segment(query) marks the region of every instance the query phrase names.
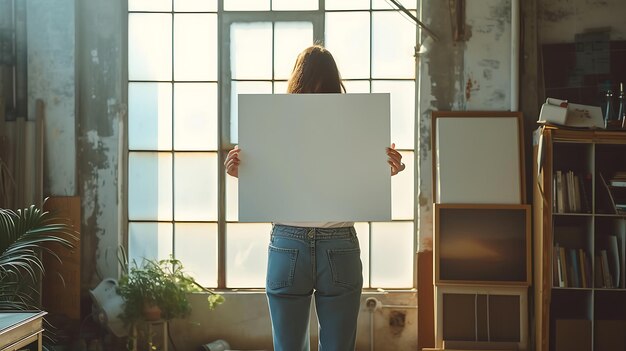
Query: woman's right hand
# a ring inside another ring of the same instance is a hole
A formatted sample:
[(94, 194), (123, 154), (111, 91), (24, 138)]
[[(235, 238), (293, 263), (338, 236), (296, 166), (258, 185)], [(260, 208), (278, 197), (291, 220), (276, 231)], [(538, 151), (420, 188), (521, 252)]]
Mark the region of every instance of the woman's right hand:
[(227, 174), (228, 174), (234, 177), (238, 178), (238, 167), (240, 163), (239, 154), (240, 150), (237, 145), (233, 148), (235, 149), (230, 150), (224, 162), (224, 165), (226, 169)]

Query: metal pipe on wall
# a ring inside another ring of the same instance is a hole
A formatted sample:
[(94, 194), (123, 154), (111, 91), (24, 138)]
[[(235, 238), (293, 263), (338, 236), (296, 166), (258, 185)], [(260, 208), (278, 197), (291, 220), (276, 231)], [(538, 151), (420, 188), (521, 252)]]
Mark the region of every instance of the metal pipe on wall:
[(512, 33), (511, 38), (511, 86), (510, 91), (511, 111), (518, 111), (519, 107), (519, 72), (520, 30), (519, 6), (520, 6), (519, 0), (511, 0), (511, 29)]

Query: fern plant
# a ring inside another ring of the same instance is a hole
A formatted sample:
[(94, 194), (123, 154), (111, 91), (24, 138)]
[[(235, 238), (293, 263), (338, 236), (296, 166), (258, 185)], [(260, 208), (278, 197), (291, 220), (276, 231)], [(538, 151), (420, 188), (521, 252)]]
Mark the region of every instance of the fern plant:
[(67, 221), (35, 206), (31, 205), (27, 208), (15, 210), (0, 208), (0, 310), (27, 310), (40, 309), (39, 302), (40, 292), (37, 286), (41, 276), (45, 271), (41, 256), (43, 254), (48, 254), (60, 261), (58, 255), (47, 247), (46, 244), (57, 243), (68, 248), (72, 248), (77, 238), (74, 231)]

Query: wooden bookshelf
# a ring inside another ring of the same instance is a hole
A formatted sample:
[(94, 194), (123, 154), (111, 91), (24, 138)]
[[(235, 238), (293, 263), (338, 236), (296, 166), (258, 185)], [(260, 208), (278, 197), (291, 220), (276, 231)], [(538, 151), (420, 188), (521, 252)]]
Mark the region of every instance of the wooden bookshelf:
[(534, 212), (534, 318), (536, 335), (535, 351), (587, 350), (592, 351), (625, 350), (626, 340), (626, 214), (618, 209), (626, 202), (626, 187), (620, 187), (620, 173), (626, 171), (626, 132), (569, 130), (543, 127), (534, 132), (534, 170), (533, 174)]

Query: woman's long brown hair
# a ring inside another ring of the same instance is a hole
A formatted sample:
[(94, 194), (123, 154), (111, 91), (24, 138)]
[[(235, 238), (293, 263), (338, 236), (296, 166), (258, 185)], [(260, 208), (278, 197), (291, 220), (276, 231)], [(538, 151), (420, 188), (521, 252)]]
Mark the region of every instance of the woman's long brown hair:
[(288, 82), (287, 93), (299, 94), (300, 93), (340, 93), (345, 92), (345, 88), (343, 84), (335, 61), (330, 52), (320, 45), (313, 45), (300, 53), (297, 59), (291, 76)]

